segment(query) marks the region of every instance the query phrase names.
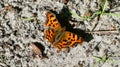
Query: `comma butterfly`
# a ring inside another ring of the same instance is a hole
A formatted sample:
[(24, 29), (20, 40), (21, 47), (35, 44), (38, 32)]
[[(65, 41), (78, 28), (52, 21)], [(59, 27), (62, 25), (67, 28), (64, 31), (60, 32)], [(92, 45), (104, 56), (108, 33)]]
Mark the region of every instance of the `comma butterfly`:
[(47, 20), (45, 24), (45, 25), (47, 28), (45, 31), (45, 37), (49, 42), (53, 44), (53, 46), (58, 48), (58, 52), (61, 51), (62, 48), (64, 48), (72, 47), (76, 44), (74, 43), (78, 43), (82, 44), (83, 40), (83, 38), (74, 33), (70, 32), (71, 31), (67, 31), (66, 32), (65, 27), (61, 27), (61, 25), (54, 14), (50, 12), (48, 12), (46, 13), (47, 19)]

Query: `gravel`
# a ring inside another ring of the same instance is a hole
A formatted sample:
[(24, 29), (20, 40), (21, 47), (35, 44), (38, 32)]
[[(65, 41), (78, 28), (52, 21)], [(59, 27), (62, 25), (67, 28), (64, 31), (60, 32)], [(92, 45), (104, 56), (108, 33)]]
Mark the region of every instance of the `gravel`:
[[(44, 35), (44, 31), (46, 28), (44, 24), (45, 24), (46, 20), (47, 19), (45, 14), (47, 10), (51, 10), (56, 11), (57, 15), (59, 15), (66, 6), (71, 12), (71, 10), (77, 13), (78, 15), (83, 16), (85, 15), (86, 10), (90, 10), (91, 12), (95, 12), (95, 11), (100, 9), (99, 0), (69, 0), (67, 4), (65, 5), (63, 1), (64, 0), (0, 0), (0, 51), (0, 67), (94, 67), (92, 66), (99, 67), (120, 67), (120, 17), (114, 16), (102, 15), (98, 21), (98, 16), (97, 16), (90, 21), (86, 20), (82, 20), (79, 18), (72, 15), (71, 19), (76, 21), (76, 22), (69, 20), (70, 23), (76, 25), (72, 28), (76, 28), (81, 29), (85, 31), (85, 33), (90, 33), (92, 37), (88, 36), (86, 36), (82, 37), (86, 40), (81, 44), (83, 45), (77, 45), (73, 48), (71, 48), (68, 50), (57, 53), (57, 48), (53, 47), (45, 38)], [(110, 0), (112, 1), (108, 1), (108, 3), (106, 7), (106, 10), (111, 10), (109, 11), (116, 14), (120, 14), (120, 1), (118, 0)], [(42, 57), (36, 57), (34, 52), (32, 47), (31, 46), (32, 43), (36, 43), (37, 41), (37, 44), (41, 45), (46, 49), (44, 50), (38, 50), (42, 52), (43, 53), (37, 53), (38, 54), (42, 54)], [(102, 57), (107, 57), (105, 61), (101, 61), (97, 64), (98, 61), (97, 57), (104, 58)], [(63, 11), (63, 14), (67, 13)]]

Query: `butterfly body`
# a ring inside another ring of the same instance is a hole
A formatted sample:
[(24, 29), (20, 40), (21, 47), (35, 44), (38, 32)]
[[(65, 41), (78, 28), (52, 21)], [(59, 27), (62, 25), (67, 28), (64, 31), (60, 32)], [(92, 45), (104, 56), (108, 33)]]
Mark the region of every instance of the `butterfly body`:
[(78, 35), (69, 31), (66, 31), (64, 26), (63, 28), (62, 28), (59, 22), (56, 17), (57, 16), (54, 16), (51, 12), (47, 12), (46, 14), (47, 18), (47, 20), (45, 24), (45, 25), (48, 29), (45, 30), (45, 36), (48, 41), (53, 44), (53, 46), (58, 48), (58, 52), (61, 51), (62, 48), (64, 48), (72, 47), (76, 44), (74, 43), (78, 43), (82, 44), (83, 40), (83, 38), (78, 36)]

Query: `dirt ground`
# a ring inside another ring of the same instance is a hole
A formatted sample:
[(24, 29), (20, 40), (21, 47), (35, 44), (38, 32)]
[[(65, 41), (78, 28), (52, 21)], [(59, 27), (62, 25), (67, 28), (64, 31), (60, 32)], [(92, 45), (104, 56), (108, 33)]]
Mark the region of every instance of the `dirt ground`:
[[(120, 0), (0, 0), (0, 67), (120, 67)], [(61, 25), (62, 26), (66, 27), (66, 31), (74, 32), (78, 35), (84, 39), (84, 41), (81, 45), (77, 44), (72, 48), (68, 48), (64, 50), (64, 49), (58, 53), (57, 48), (52, 45), (45, 37), (45, 33), (43, 32), (47, 29), (46, 28), (45, 24), (47, 19), (46, 14), (47, 11), (51, 11), (57, 18)]]

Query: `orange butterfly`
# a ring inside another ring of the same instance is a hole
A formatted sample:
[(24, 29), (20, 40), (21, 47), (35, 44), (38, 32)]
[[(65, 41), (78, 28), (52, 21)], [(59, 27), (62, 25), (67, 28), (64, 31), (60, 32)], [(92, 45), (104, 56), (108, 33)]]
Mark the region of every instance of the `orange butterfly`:
[(57, 19), (55, 15), (50, 12), (48, 12), (46, 13), (47, 19), (47, 20), (45, 24), (45, 25), (47, 28), (45, 31), (45, 37), (49, 42), (53, 44), (53, 46), (58, 48), (58, 52), (61, 51), (62, 48), (64, 48), (72, 47), (76, 44), (74, 43), (78, 43), (82, 44), (83, 40), (83, 38), (78, 36), (77, 34), (67, 31), (66, 31), (64, 27), (62, 29), (61, 25)]

